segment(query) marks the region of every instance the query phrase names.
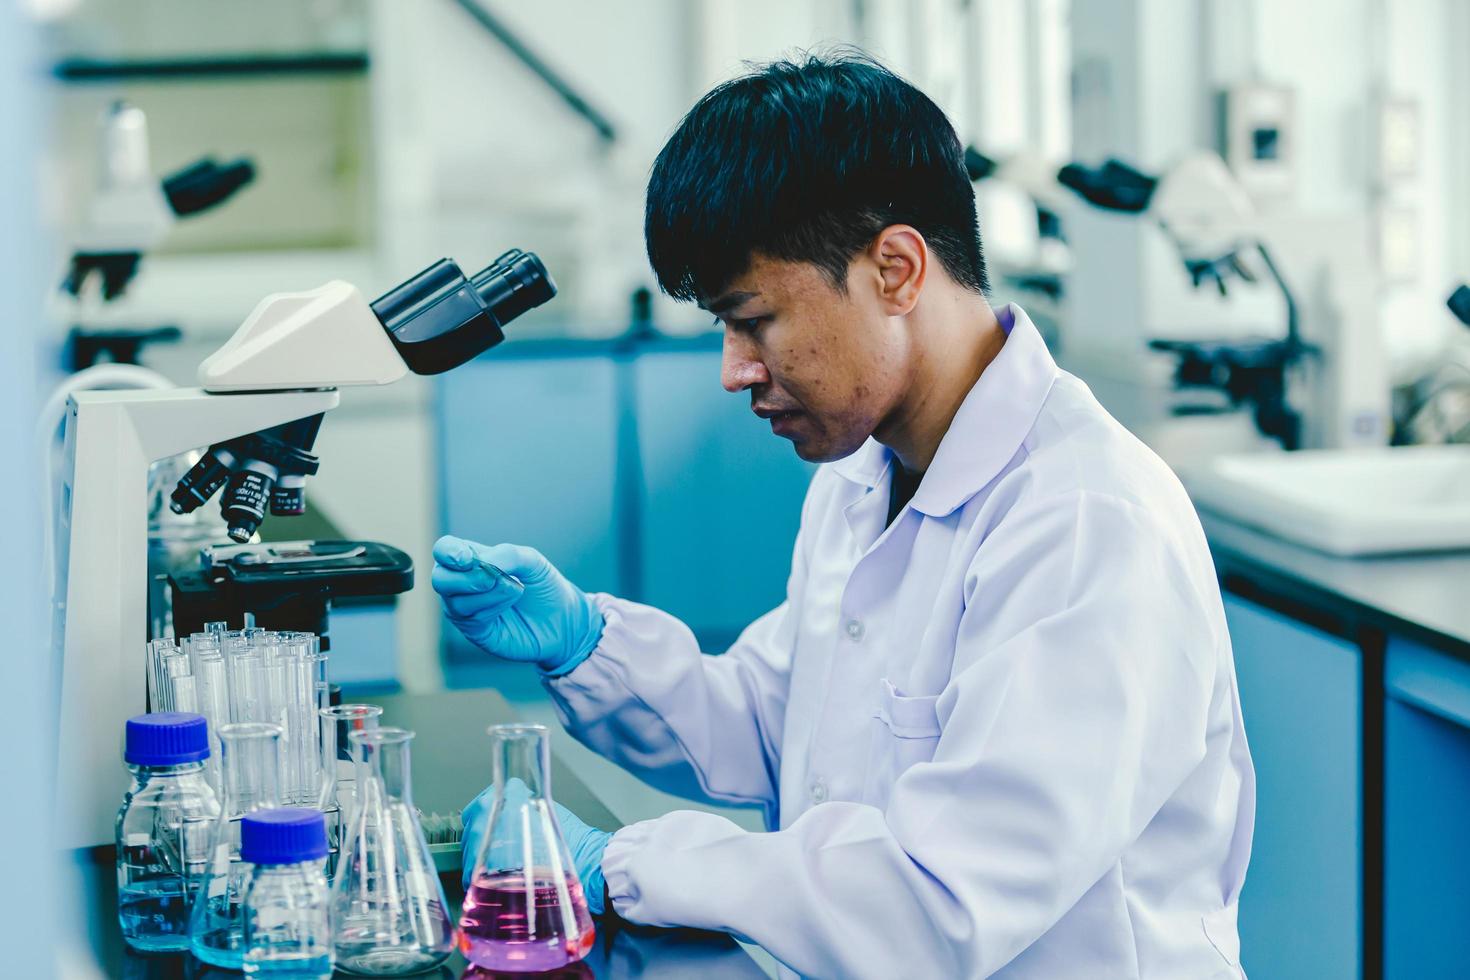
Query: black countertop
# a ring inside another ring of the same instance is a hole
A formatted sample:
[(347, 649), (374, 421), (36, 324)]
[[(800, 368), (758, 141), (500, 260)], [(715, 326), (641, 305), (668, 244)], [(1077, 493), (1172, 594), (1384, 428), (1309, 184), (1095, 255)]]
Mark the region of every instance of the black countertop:
[(1204, 509), (1200, 514), (1217, 566), (1228, 588), (1237, 579), (1255, 583), (1264, 590), (1313, 607), (1352, 626), (1370, 625), (1390, 634), (1400, 634), (1454, 655), (1470, 659), (1470, 551), (1343, 559), (1299, 545)]
[[(360, 698), (383, 707), (382, 723), (415, 730), (412, 755), (414, 803), (424, 812), (447, 813), (460, 809), (491, 781), (490, 743), (484, 729), (489, 725), (517, 720), (513, 708), (492, 690), (463, 690), (424, 695), (401, 694)], [(588, 980), (592, 978), (705, 977), (734, 980), (764, 980), (768, 975), (734, 939), (724, 934), (637, 927), (608, 916), (596, 921), (597, 941), (593, 952), (580, 964), (558, 971), (534, 974), (502, 974), (471, 967), (457, 954), (439, 971), (417, 975), (434, 980), (485, 978), (556, 978), (560, 980)], [(128, 950), (122, 941), (116, 915), (116, 885), (111, 848), (79, 853), (75, 889), (86, 896), (87, 935), (106, 976), (140, 980), (240, 977), (238, 973), (207, 967), (185, 955), (147, 956)], [(553, 797), (591, 825), (612, 831), (622, 825), (601, 801), (553, 756)], [(441, 876), (452, 911), (462, 899), (458, 870)]]

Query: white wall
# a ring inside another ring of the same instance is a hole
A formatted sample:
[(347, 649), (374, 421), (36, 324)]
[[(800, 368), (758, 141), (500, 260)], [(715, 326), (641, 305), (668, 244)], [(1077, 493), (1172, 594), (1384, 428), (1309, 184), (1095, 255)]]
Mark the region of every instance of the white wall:
[[(1470, 219), (1463, 137), (1469, 95), (1462, 65), (1469, 40), (1465, 4), (1454, 0), (1299, 0), (1288, 3), (1228, 0), (1096, 0), (1075, 5), (1073, 19), (1078, 98), (1076, 126), (1077, 154), (1087, 160), (1115, 153), (1161, 169), (1192, 148), (1215, 148), (1214, 95), (1228, 84), (1256, 81), (1285, 86), (1295, 94), (1298, 160), (1296, 191), (1288, 201), (1261, 203), (1266, 217), (1321, 219), (1325, 225), (1359, 218), (1371, 243), (1374, 227), (1373, 110), (1379, 95), (1417, 100), (1421, 110), (1421, 172), (1410, 188), (1395, 190), (1393, 200), (1419, 209), (1417, 273), (1410, 281), (1385, 287), (1377, 293), (1384, 347), (1395, 364), (1406, 365), (1440, 348), (1452, 327), (1441, 311)], [(1246, 333), (1252, 320), (1280, 320), (1278, 305), (1238, 303), (1213, 311), (1178, 291), (1168, 252), (1151, 245), (1152, 233), (1092, 214), (1077, 221), (1078, 307), (1074, 312), (1082, 333), (1106, 337), (1111, 329), (1149, 336), (1185, 319), (1195, 319), (1203, 332), (1233, 321)], [(1087, 269), (1100, 255), (1117, 260), (1107, 268)], [(1104, 318), (1115, 308), (1123, 324), (1111, 328)]]
[(1383, 53), (1386, 94), (1416, 99), (1420, 106), (1420, 170), (1417, 178), (1384, 194), (1386, 203), (1411, 209), (1418, 215), (1418, 274), (1410, 281), (1389, 290), (1381, 305), (1386, 346), (1399, 362), (1414, 363), (1433, 358), (1460, 329), (1445, 310), (1445, 302), (1455, 283), (1470, 279), (1470, 271), (1458, 257), (1470, 227), (1470, 206), (1465, 189), (1470, 185), (1470, 162), (1463, 136), (1470, 127), (1470, 86), (1462, 71), (1470, 56), (1470, 5), (1460, 0), (1422, 0), (1412, 3), (1375, 0), (1387, 10), (1387, 27)]

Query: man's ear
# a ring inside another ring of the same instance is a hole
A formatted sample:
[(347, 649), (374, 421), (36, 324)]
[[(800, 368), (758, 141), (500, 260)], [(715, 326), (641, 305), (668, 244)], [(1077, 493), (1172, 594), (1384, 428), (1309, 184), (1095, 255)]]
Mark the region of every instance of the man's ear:
[(876, 267), (879, 279), (880, 301), (889, 316), (902, 316), (911, 312), (918, 301), (927, 275), (929, 254), (926, 241), (918, 230), (908, 225), (899, 224), (889, 226), (880, 231), (868, 248), (868, 255)]

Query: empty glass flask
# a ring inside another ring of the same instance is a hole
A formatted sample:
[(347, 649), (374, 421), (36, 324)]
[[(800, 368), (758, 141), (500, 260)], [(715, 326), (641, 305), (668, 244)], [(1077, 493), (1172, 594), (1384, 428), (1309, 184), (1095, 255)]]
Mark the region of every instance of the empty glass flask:
[(351, 809), (356, 778), (354, 752), (350, 739), (351, 733), (378, 729), (383, 710), (380, 706), (360, 703), (348, 703), (324, 707), (319, 710), (321, 729), (322, 761), (322, 781), (318, 791), (317, 807), (325, 811), (338, 808), (344, 820)]
[(487, 969), (511, 972), (532, 972), (556, 969), (584, 958), (594, 945), (595, 933), (582, 888), (553, 810), (550, 783), (549, 735), (544, 725), (492, 725), (494, 795), (460, 918), (460, 950), (471, 963)]
[(348, 812), (333, 889), (336, 962), (339, 969), (367, 976), (399, 976), (423, 972), (444, 962), (453, 951), (454, 931), (441, 885), (410, 794), (410, 745), (415, 733), (400, 728), (382, 727), (351, 732), (350, 739), (356, 758), (355, 800)]
[(280, 805), (279, 770), (281, 728), (273, 724), (255, 722), (222, 725), (218, 732), (221, 749), (221, 776), (224, 803), (209, 839), (210, 865), (192, 905), (188, 946), (195, 957), (209, 965), (238, 970), (244, 968), (243, 899), (253, 868), (241, 858), (240, 822), (246, 814)]

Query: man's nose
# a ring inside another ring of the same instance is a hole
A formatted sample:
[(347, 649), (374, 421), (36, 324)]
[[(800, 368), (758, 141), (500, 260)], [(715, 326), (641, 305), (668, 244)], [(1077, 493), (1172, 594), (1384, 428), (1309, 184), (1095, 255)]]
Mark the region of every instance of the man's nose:
[(749, 338), (727, 328), (724, 336), (721, 371), (722, 386), (729, 392), (736, 393), (750, 388), (755, 385), (770, 382), (770, 376), (764, 364), (760, 359), (755, 345)]

